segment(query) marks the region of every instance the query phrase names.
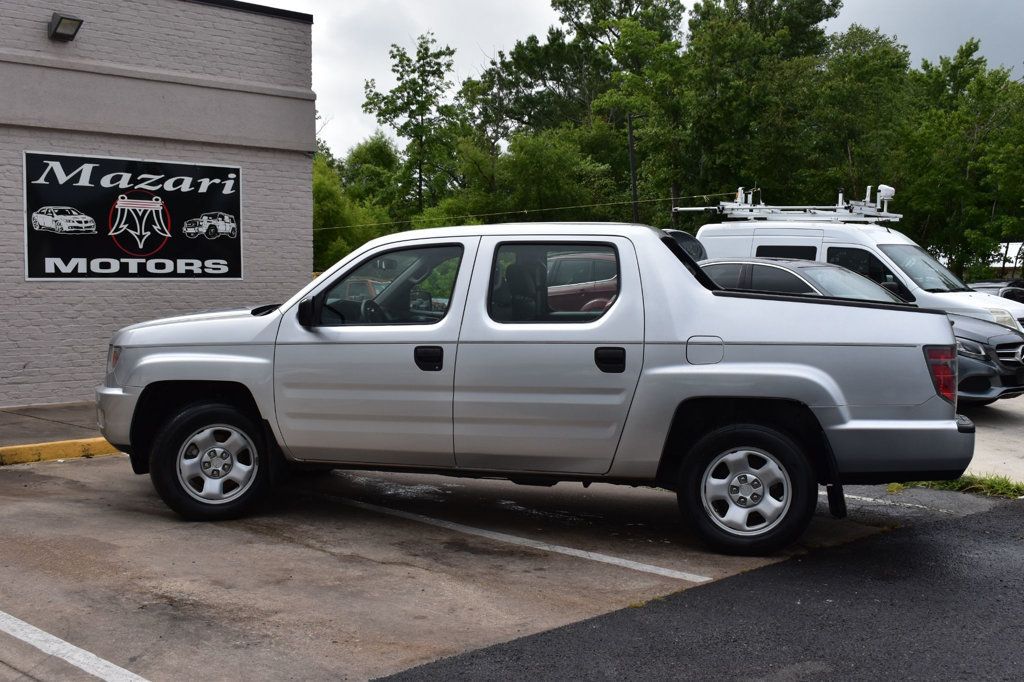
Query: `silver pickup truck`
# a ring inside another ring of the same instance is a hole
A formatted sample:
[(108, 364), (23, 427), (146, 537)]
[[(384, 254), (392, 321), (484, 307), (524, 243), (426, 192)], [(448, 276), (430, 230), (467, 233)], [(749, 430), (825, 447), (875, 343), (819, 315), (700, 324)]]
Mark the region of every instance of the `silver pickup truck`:
[(956, 414), (956, 350), (949, 322), (944, 313), (891, 304), (719, 290), (669, 235), (645, 226), (608, 224), (521, 224), (432, 229), (392, 235), (367, 243), (280, 305), (159, 320), (123, 328), (112, 339), (104, 384), (96, 390), (100, 425), (107, 439), (129, 454), (135, 473), (148, 473), (165, 503), (188, 519), (223, 519), (245, 513), (293, 466), (415, 471), (547, 485), (563, 480), (658, 486), (676, 491), (684, 517), (701, 538), (723, 552), (765, 554), (799, 537), (815, 510), (820, 485), (826, 485), (833, 514), (844, 513), (842, 484), (959, 477), (972, 458), (975, 426)]

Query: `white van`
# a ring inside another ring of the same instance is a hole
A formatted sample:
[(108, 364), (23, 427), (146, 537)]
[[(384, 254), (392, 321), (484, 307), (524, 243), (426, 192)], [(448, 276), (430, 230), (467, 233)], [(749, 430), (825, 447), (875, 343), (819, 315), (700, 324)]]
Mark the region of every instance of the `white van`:
[(1024, 332), (1024, 304), (1012, 300), (974, 291), (907, 236), (893, 229), (870, 222), (849, 222), (842, 211), (833, 212), (813, 210), (787, 215), (789, 206), (780, 210), (758, 205), (745, 204), (746, 210), (725, 210), (726, 215), (764, 215), (760, 218), (722, 222), (701, 227), (696, 236), (707, 252), (708, 258), (753, 257), (797, 258), (837, 264), (864, 275), (919, 307), (932, 308), (991, 321)]

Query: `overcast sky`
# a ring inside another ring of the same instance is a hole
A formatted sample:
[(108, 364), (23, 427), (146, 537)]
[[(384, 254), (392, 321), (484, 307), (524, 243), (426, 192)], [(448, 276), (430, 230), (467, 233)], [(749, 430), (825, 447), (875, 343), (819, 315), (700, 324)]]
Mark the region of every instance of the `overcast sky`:
[[(377, 129), (373, 117), (362, 113), (364, 79), (375, 78), (382, 89), (393, 85), (387, 53), (390, 43), (400, 43), (412, 52), (417, 34), (433, 30), (439, 42), (456, 48), (454, 83), (479, 73), (487, 64), (490, 57), (532, 33), (543, 35), (556, 18), (547, 0), (255, 0), (265, 4), (313, 14), (313, 85), (325, 124), (321, 135), (338, 155)], [(845, 0), (841, 16), (829, 24), (830, 31), (841, 31), (855, 22), (893, 34), (910, 48), (915, 65), (925, 58), (933, 60), (952, 53), (970, 36), (981, 39), (983, 53), (991, 63), (1014, 67), (1015, 76), (1024, 74), (1024, 0)]]

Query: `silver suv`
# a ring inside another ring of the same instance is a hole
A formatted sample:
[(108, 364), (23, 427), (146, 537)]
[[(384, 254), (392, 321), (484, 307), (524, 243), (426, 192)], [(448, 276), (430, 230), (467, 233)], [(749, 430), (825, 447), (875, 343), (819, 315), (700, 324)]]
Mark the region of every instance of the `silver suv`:
[[(816, 508), (819, 484), (827, 485), (833, 514), (843, 514), (842, 484), (957, 477), (973, 456), (974, 424), (956, 416), (956, 348), (945, 314), (892, 304), (720, 290), (671, 237), (647, 226), (605, 224), (526, 224), (445, 228), (392, 235), (367, 243), (280, 305), (162, 320), (126, 327), (113, 336), (104, 385), (96, 390), (103, 435), (129, 454), (135, 473), (148, 473), (165, 503), (188, 519), (223, 519), (243, 514), (266, 496), (279, 471), (296, 465), (402, 470), (509, 479), (517, 483), (604, 482), (665, 487), (676, 491), (686, 520), (706, 542), (725, 552), (764, 554), (790, 543), (802, 533)], [(551, 264), (583, 255), (600, 263), (610, 276), (581, 278), (581, 295), (552, 304)], [(351, 282), (374, 282), (373, 296)], [(426, 296), (437, 305), (413, 305)]]

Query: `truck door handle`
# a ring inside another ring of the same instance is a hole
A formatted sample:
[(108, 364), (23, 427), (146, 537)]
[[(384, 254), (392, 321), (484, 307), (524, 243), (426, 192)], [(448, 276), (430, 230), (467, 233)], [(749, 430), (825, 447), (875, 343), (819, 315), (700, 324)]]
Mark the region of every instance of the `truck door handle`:
[(623, 373), (625, 370), (626, 358), (626, 352), (624, 348), (618, 347), (597, 347), (594, 352), (594, 362), (601, 371), (607, 373)]
[(417, 346), (414, 350), (414, 361), (419, 368), (424, 371), (441, 371), (443, 367), (443, 348), (439, 346)]

